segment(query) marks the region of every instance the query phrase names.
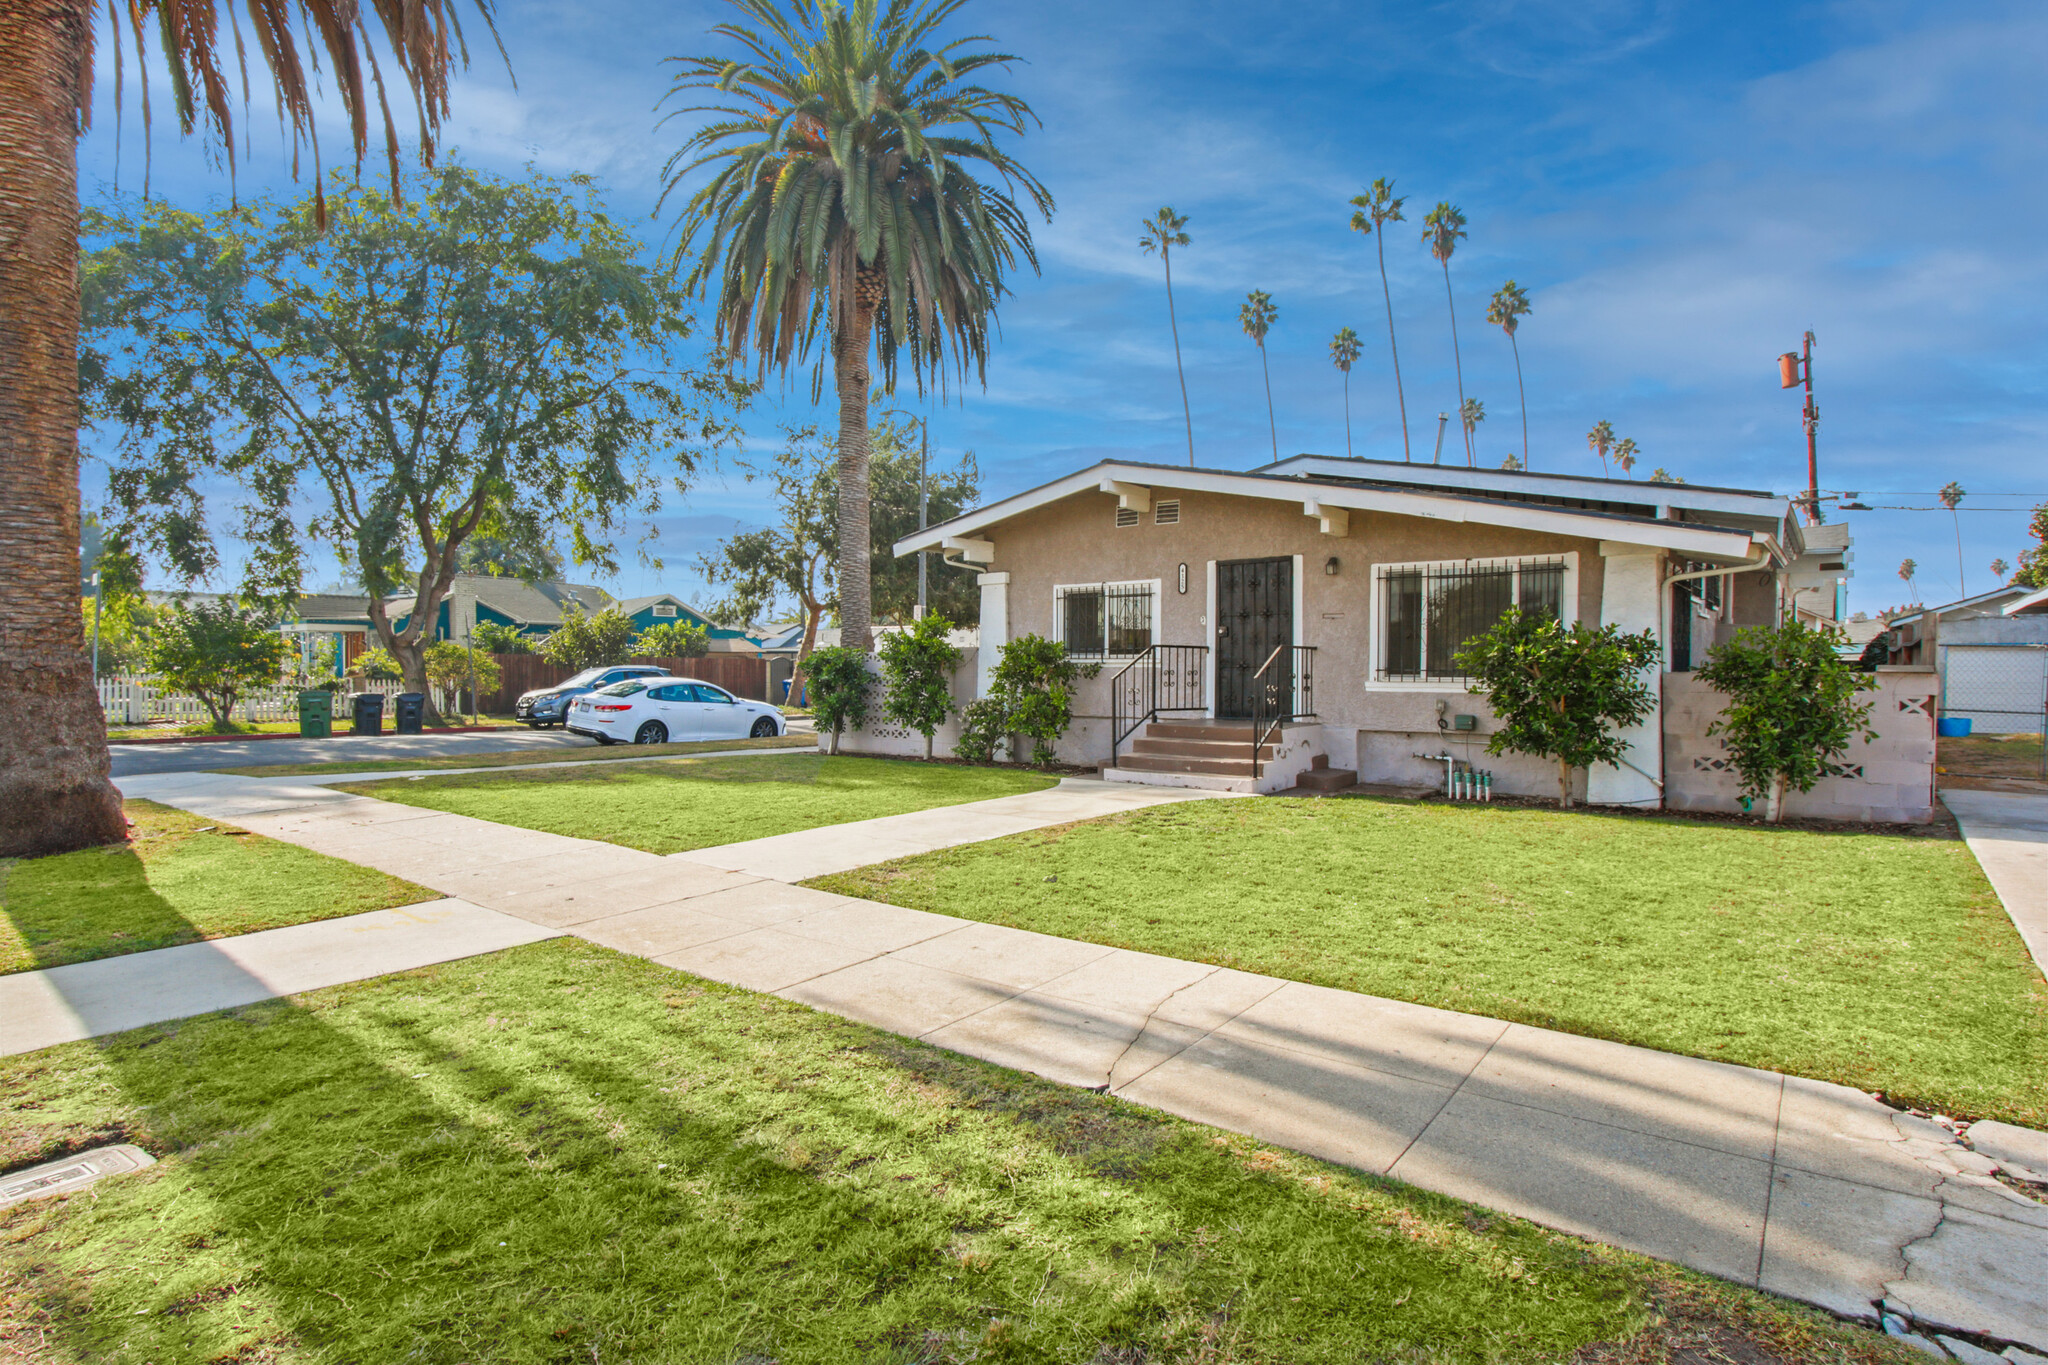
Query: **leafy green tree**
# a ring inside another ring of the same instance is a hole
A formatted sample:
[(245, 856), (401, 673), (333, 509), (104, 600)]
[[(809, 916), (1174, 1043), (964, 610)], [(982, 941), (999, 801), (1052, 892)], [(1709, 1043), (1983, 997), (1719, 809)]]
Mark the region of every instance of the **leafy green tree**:
[(531, 640), (514, 625), (489, 621), (477, 621), (472, 629), (472, 640), (477, 648), (493, 654), (522, 655), (535, 653)]
[(704, 657), (709, 654), (709, 633), (707, 627), (678, 620), (661, 622), (650, 625), (633, 640), (630, 651), (632, 657), (651, 659), (684, 659)]
[[(907, 361), (920, 384), (940, 378), (949, 344), (957, 368), (984, 374), (993, 314), (1018, 258), (1037, 269), (1023, 197), (1049, 220), (1054, 201), (1043, 185), (996, 141), (1001, 134), (1020, 136), (1034, 116), (1026, 101), (973, 82), (1016, 61), (976, 36), (940, 42), (938, 32), (965, 0), (731, 0), (744, 19), (713, 28), (741, 54), (681, 58), (670, 96), (711, 102), (676, 108), (680, 116), (711, 115), (666, 164), (663, 202), (702, 166), (718, 169), (685, 207), (677, 258), (697, 252), (687, 278), (693, 290), (717, 284), (717, 335), (730, 354), (756, 353), (763, 372), (817, 355), (814, 385), (821, 386), (828, 355), (839, 402), (837, 527), (842, 640), (861, 649), (871, 642), (868, 409), (871, 349), (880, 357), (882, 389), (894, 392), (899, 361)], [(968, 168), (978, 162), (1003, 182), (977, 180)]]
[(920, 733), (924, 739), (924, 759), (931, 761), (935, 732), (953, 712), (952, 681), (963, 654), (947, 639), (954, 625), (942, 615), (928, 614), (906, 629), (884, 635), (879, 651), (885, 685), (883, 712), (888, 718)]
[[(201, 489), (224, 477), (242, 492), (242, 534), (252, 547), (249, 593), (280, 603), (295, 593), (306, 546), (328, 546), (362, 579), (377, 640), (400, 661), (410, 691), (426, 691), (423, 651), (471, 536), (483, 535), (532, 560), (558, 536), (572, 543), (576, 562), (616, 572), (618, 527), (658, 509), (665, 480), (680, 486), (704, 450), (734, 435), (728, 418), (747, 386), (676, 366), (674, 351), (691, 335), (681, 293), (639, 259), (640, 246), (605, 214), (588, 177), (510, 181), (456, 165), (439, 172), (415, 202), (341, 184), (326, 202), (247, 204), (200, 216), (157, 202), (90, 217), (83, 276), (92, 351), (86, 357), (88, 416), (116, 434), (108, 487), (137, 538), (189, 576), (215, 563)], [(387, 602), (402, 585), (412, 590), (406, 626), (395, 625)]]
[(1521, 413), (1524, 442), (1520, 468), (1528, 468), (1529, 445), (1525, 390), (1517, 337), (1520, 319), (1533, 311), (1526, 292), (1511, 278), (1490, 298), (1487, 321), (1501, 327), (1510, 341), (1517, 371), (1518, 397)]
[(515, 578), (531, 583), (559, 580), (565, 571), (560, 555), (537, 525), (518, 537), (495, 534), (474, 534), (463, 543), (459, 559), (460, 573)]
[(96, 619), (98, 628), (98, 668), (101, 675), (138, 672), (145, 669), (150, 629), (158, 613), (137, 596), (108, 596), (81, 598), (83, 636), (89, 642), (94, 639)]
[(1330, 349), (1333, 362), (1343, 375), (1344, 410), (1347, 444), (1347, 457), (1352, 456), (1351, 421), (1349, 413), (1348, 384), (1349, 375), (1361, 352), (1360, 341), (1355, 331), (1347, 326), (1339, 329), (1333, 338)]
[(864, 728), (869, 720), (876, 677), (867, 652), (844, 646), (827, 646), (812, 652), (807, 680), (808, 696), (818, 732), (829, 734), (829, 753), (837, 754), (843, 730)]
[(454, 709), (463, 691), (471, 693), (471, 710), (477, 708), (481, 695), (497, 690), (503, 676), (500, 666), (493, 656), (479, 648), (469, 648), (456, 641), (442, 640), (428, 644), (424, 650), (427, 679), (437, 694), (437, 704), (445, 704), (447, 709)]
[(1355, 211), (1351, 219), (1352, 230), (1367, 234), (1375, 234), (1388, 321), (1390, 346), (1404, 443), (1404, 461), (1412, 459), (1405, 408), (1405, 395), (1401, 382), (1392, 306), (1384, 255), (1385, 225), (1390, 222), (1405, 221), (1403, 211), (1405, 198), (1393, 196), (1391, 179), (1382, 177), (1375, 180), (1365, 193), (1351, 199)]
[(2028, 529), (2035, 540), (2035, 546), (2020, 553), (2019, 564), (2010, 581), (2014, 584), (2036, 589), (2048, 587), (2048, 503), (2043, 503), (2033, 510)]
[(1183, 402), (1190, 467), (1195, 463), (1191, 415), (1187, 392), (1172, 291), (1170, 259), (1172, 248), (1190, 245), (1191, 237), (1185, 230), (1189, 220), (1168, 206), (1161, 208), (1154, 217), (1141, 220), (1140, 247), (1145, 254), (1158, 253), (1164, 270), (1171, 333), (1176, 355), (1176, 365)]
[(197, 697), (209, 712), (215, 732), (233, 732), (232, 710), (236, 701), (249, 690), (278, 682), (290, 657), (292, 649), (268, 611), (251, 609), (224, 597), (216, 601), (177, 605), (162, 614), (151, 634), (147, 655), (148, 668), (171, 690)]
[(542, 641), (537, 651), (549, 662), (575, 671), (619, 663), (629, 657), (635, 624), (615, 604), (592, 614), (571, 608), (565, 612), (561, 626)]
[(999, 734), (1024, 736), (1032, 740), (1032, 761), (1044, 768), (1055, 760), (1057, 743), (1071, 725), (1074, 687), (1080, 679), (1098, 676), (1100, 664), (1078, 664), (1070, 658), (1065, 644), (1029, 634), (1003, 644), (991, 675), (990, 694), (1000, 707)]
[(1271, 431), (1273, 456), (1277, 463), (1277, 426), (1270, 383), (1270, 374), (1265, 342), (1271, 326), (1277, 318), (1277, 307), (1265, 290), (1251, 290), (1240, 310), (1241, 328), (1257, 345), (1261, 361), (1269, 412), (1269, 427)]
[(1857, 694), (1878, 684), (1838, 653), (1847, 638), (1831, 625), (1814, 628), (1794, 619), (1778, 626), (1748, 626), (1711, 650), (1695, 676), (1727, 695), (1727, 706), (1705, 733), (1722, 737), (1730, 762), (1740, 776), (1745, 796), (1766, 801), (1766, 819), (1774, 824), (1782, 819), (1785, 790), (1809, 791), (1856, 738), (1876, 738), (1868, 723), (1871, 703), (1857, 701)]
[(1681, 477), (1673, 475), (1667, 470), (1660, 466), (1652, 471), (1648, 479), (1650, 483), (1673, 484), (1684, 484), (1685, 480)]
[[(1458, 241), (1468, 236), (1466, 229), (1467, 219), (1461, 210), (1447, 202), (1441, 202), (1425, 216), (1423, 240), (1443, 270), (1454, 346), (1454, 363), (1456, 371), (1460, 409), (1464, 409), (1465, 397), (1462, 380), (1462, 363), (1456, 325), (1455, 306), (1448, 269)], [(1468, 466), (1476, 464), (1469, 427), (1466, 433)]]
[(1489, 631), (1471, 640), (1455, 655), (1458, 667), (1471, 679), (1468, 691), (1485, 695), (1500, 725), (1486, 746), (1489, 754), (1517, 752), (1553, 759), (1558, 765), (1560, 808), (1571, 807), (1571, 771), (1598, 763), (1618, 766), (1630, 746), (1616, 731), (1639, 723), (1655, 710), (1655, 695), (1643, 675), (1661, 656), (1655, 632), (1625, 633), (1617, 626), (1564, 625), (1547, 613), (1527, 614), (1510, 607)]
[[(917, 601), (917, 556), (895, 556), (894, 543), (919, 529), (919, 433), (915, 422), (899, 412), (888, 412), (875, 423), (870, 467), (872, 552), (870, 574), (874, 619), (904, 626), (914, 620)], [(971, 509), (980, 499), (980, 472), (973, 451), (968, 451), (952, 464), (928, 468), (928, 525), (946, 521)], [(929, 564), (928, 607), (959, 624), (972, 624), (979, 620), (979, 588), (974, 574), (942, 566), (934, 555)]]
[(399, 662), (389, 651), (379, 646), (365, 649), (353, 662), (351, 670), (354, 675), (373, 680), (397, 680), (403, 676)]
[(715, 619), (754, 624), (776, 619), (785, 611), (795, 610), (803, 628), (789, 696), (800, 695), (807, 666), (816, 648), (817, 630), (827, 610), (835, 606), (838, 522), (834, 456), (814, 427), (785, 427), (785, 447), (767, 467), (747, 466), (747, 480), (767, 479), (779, 519), (775, 525), (739, 533), (721, 542), (716, 551), (698, 558), (699, 569), (709, 581), (724, 588), (725, 596), (710, 609)]

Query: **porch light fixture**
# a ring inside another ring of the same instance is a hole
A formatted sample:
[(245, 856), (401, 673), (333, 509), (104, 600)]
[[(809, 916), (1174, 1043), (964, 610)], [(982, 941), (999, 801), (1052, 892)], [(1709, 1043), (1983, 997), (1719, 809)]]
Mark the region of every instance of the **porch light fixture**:
[(1324, 569), (1325, 575), (1334, 576), (1339, 574), (1341, 567), (1341, 562), (1338, 556), (1332, 555), (1325, 561)]

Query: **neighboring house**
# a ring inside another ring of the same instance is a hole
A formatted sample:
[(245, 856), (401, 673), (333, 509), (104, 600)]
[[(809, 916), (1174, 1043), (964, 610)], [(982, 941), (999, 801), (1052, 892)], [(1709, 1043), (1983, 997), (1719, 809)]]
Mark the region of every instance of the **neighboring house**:
[[(1073, 656), (1102, 665), (1099, 678), (1081, 685), (1061, 757), (1127, 780), (1273, 790), (1325, 765), (1369, 783), (1440, 786), (1448, 763), (1493, 769), (1500, 792), (1555, 795), (1555, 766), (1544, 760), (1483, 754), (1492, 719), (1453, 661), (1458, 649), (1511, 605), (1657, 635), (1668, 678), (1684, 674), (1738, 628), (1786, 618), (1838, 619), (1849, 560), (1846, 527), (1800, 526), (1786, 497), (1758, 491), (1302, 455), (1243, 473), (1107, 460), (902, 539), (894, 552), (939, 551), (956, 566), (980, 569), (981, 631), (973, 695), (983, 695), (1000, 645), (1030, 632), (1065, 642)], [(1661, 711), (1628, 732), (1628, 762), (1584, 775), (1585, 795), (1596, 802), (1655, 806), (1664, 800), (1666, 720)], [(1919, 809), (1932, 803), (1930, 789), (1882, 793), (1859, 809)], [(1700, 756), (1699, 772), (1723, 782), (1727, 764)], [(1924, 769), (1931, 778), (1931, 721), (1916, 712), (1926, 734)], [(1269, 746), (1254, 753), (1249, 726), (1257, 721)]]
[[(614, 604), (614, 599), (600, 587), (548, 581), (532, 583), (513, 577), (457, 574), (439, 607), (429, 640), (466, 640), (475, 625), (486, 621), (513, 628), (530, 637), (543, 637), (559, 628), (567, 612), (596, 613)], [(386, 610), (395, 631), (408, 628), (414, 597), (399, 594), (386, 601)]]
[(1890, 618), (1887, 643), (1893, 661), (1934, 668), (1941, 678), (1941, 715), (1969, 718), (1976, 730), (1989, 733), (2041, 733), (2048, 722), (2048, 591), (2010, 585), (1944, 605), (1913, 610)]
[(679, 621), (706, 629), (710, 651), (714, 653), (739, 653), (752, 655), (760, 652), (763, 640), (760, 635), (731, 627), (718, 625), (683, 600), (670, 594), (662, 593), (622, 600), (617, 606), (634, 622), (636, 633), (654, 625)]

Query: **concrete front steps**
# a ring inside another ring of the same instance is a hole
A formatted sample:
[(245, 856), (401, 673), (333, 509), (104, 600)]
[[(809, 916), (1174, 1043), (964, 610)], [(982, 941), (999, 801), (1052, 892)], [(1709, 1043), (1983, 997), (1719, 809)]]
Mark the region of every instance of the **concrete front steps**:
[(1258, 775), (1254, 777), (1253, 728), (1247, 721), (1205, 720), (1150, 721), (1119, 757), (1116, 766), (1102, 769), (1104, 780), (1143, 784), (1248, 793), (1268, 793), (1303, 786), (1315, 790), (1338, 790), (1356, 783), (1355, 772), (1331, 768), (1323, 743), (1323, 727), (1313, 723), (1289, 723), (1257, 750)]

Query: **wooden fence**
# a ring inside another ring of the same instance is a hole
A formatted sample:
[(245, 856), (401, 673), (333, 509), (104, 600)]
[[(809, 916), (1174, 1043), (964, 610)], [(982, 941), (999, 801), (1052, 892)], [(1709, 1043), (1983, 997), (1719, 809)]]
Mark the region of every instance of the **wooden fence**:
[[(715, 684), (738, 696), (756, 700), (769, 700), (769, 673), (767, 661), (758, 656), (734, 654), (713, 654), (691, 659), (634, 659), (633, 663), (645, 663), (663, 667), (676, 676), (694, 678)], [(579, 671), (549, 662), (537, 654), (494, 655), (502, 673), (498, 691), (483, 693), (483, 711), (507, 714), (523, 692), (556, 685)]]

